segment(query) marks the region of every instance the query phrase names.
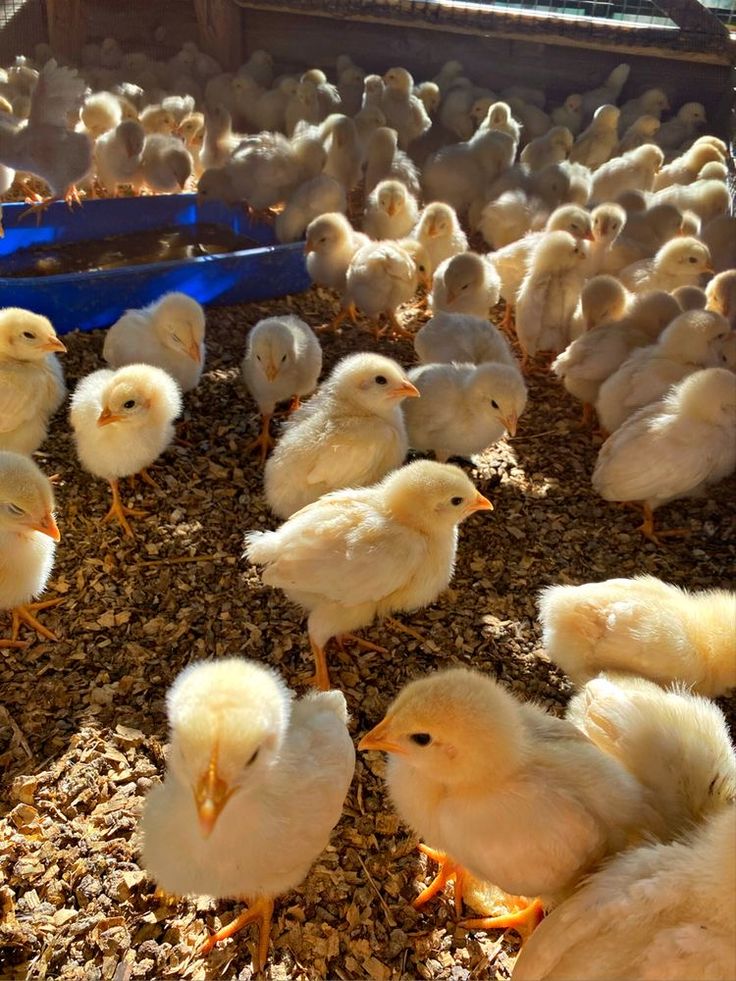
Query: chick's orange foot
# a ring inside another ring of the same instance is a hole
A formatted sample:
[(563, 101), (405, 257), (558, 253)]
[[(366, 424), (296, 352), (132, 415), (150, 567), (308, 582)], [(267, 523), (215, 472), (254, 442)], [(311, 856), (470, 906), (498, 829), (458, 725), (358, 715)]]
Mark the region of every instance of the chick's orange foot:
[(103, 523), (108, 523), (115, 520), (120, 524), (126, 536), (133, 538), (134, 534), (127, 520), (128, 517), (143, 517), (147, 516), (148, 512), (138, 509), (130, 508), (123, 504), (120, 498), (118, 480), (110, 481), (113, 498), (111, 506), (109, 510), (103, 519)]
[[(41, 623), (35, 616), (33, 612), (55, 607), (64, 601), (60, 598), (23, 605), (12, 610), (12, 639), (10, 644), (17, 647), (17, 639), (21, 623), (27, 625), (43, 638), (54, 642), (58, 641), (58, 637)], [(25, 642), (20, 642), (21, 646), (25, 646)]]
[(263, 971), (267, 960), (270, 942), (270, 930), (274, 907), (273, 899), (260, 898), (256, 900), (236, 918), (218, 931), (210, 936), (199, 949), (198, 954), (203, 957), (212, 951), (216, 944), (231, 937), (237, 932), (251, 923), (257, 923), (259, 930), (257, 954), (254, 966), (258, 972)]
[(526, 940), (541, 922), (544, 917), (544, 907), (539, 900), (535, 899), (522, 908), (504, 915), (465, 920), (461, 921), (461, 926), (467, 929), (494, 930), (504, 930), (511, 929), (518, 933), (522, 940)]
[(272, 416), (270, 414), (262, 416), (262, 427), (259, 436), (246, 447), (247, 452), (259, 452), (261, 464), (264, 464), (269, 451), (275, 446), (275, 441), (271, 435), (270, 430), (270, 424)]
[(438, 872), (430, 884), (413, 900), (412, 905), (415, 909), (419, 909), (438, 894), (444, 891), (450, 882), (454, 882), (454, 904), (456, 915), (459, 915), (462, 909), (465, 873), (462, 867), (453, 862), (446, 854), (433, 849), (423, 844), (419, 844), (418, 850), (439, 865)]
[(690, 529), (684, 528), (677, 528), (657, 531), (655, 528), (654, 514), (651, 508), (647, 505), (634, 505), (635, 508), (642, 511), (644, 519), (641, 525), (636, 530), (641, 532), (643, 536), (657, 545), (662, 545), (661, 539), (671, 537), (688, 537), (691, 533)]

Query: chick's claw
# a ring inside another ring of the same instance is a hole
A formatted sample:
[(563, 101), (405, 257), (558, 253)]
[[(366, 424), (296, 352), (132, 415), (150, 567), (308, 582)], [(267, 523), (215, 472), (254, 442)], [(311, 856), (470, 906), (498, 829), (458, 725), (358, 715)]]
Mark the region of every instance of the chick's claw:
[(37, 632), (41, 637), (54, 642), (58, 641), (58, 637), (41, 623), (34, 615), (34, 611), (38, 611), (56, 606), (64, 601), (61, 599), (54, 599), (23, 605), (15, 608), (12, 612), (12, 642), (16, 642), (21, 622)]
[(229, 938), (250, 923), (257, 922), (259, 926), (259, 934), (256, 961), (254, 965), (258, 972), (263, 971), (267, 960), (270, 941), (270, 931), (274, 905), (273, 900), (261, 898), (257, 900), (232, 921), (208, 938), (199, 949), (198, 955), (204, 956), (211, 952), (217, 943)]
[(418, 847), (419, 851), (439, 865), (438, 873), (429, 885), (413, 900), (412, 905), (415, 909), (419, 909), (435, 896), (444, 891), (450, 882), (454, 882), (454, 903), (456, 915), (459, 915), (462, 909), (465, 873), (462, 867), (453, 862), (446, 854), (435, 850), (421, 843)]
[(271, 415), (264, 415), (262, 418), (262, 428), (259, 436), (248, 445), (247, 450), (249, 452), (259, 451), (261, 464), (264, 464), (269, 451), (275, 446), (275, 441), (270, 433), (270, 427)]
[(461, 921), (461, 925), (465, 928), (470, 929), (492, 930), (499, 929), (504, 930), (511, 929), (518, 933), (522, 940), (526, 940), (541, 922), (544, 917), (544, 909), (542, 903), (536, 898), (521, 909), (504, 915), (465, 920)]
[(120, 524), (126, 536), (133, 538), (134, 534), (127, 520), (128, 517), (143, 517), (147, 516), (148, 512), (138, 509), (130, 508), (123, 504), (120, 498), (118, 480), (110, 481), (113, 498), (111, 506), (109, 510), (103, 519), (103, 523), (108, 523), (115, 520)]

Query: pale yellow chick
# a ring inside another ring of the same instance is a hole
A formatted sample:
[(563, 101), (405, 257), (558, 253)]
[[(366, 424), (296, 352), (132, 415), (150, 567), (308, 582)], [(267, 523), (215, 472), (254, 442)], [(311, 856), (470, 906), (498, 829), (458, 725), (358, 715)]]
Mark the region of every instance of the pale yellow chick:
[(446, 259), (468, 249), (467, 238), (461, 227), (455, 210), (449, 205), (442, 202), (434, 202), (424, 207), (412, 236), (423, 244), (429, 255), (432, 273)]
[(263, 971), (268, 955), (274, 898), (299, 886), (328, 842), (330, 833), (339, 820), (354, 770), (355, 754), (347, 726), (348, 716), (344, 697), (340, 692), (312, 693), (297, 702), (277, 672), (254, 662), (232, 657), (190, 664), (178, 676), (166, 697), (171, 739), (164, 782), (153, 787), (147, 795), (142, 816), (142, 863), (166, 893), (247, 899), (249, 908), (207, 939), (198, 952), (204, 954), (251, 922), (259, 924), (259, 939), (252, 969)]
[(527, 143), (520, 155), (520, 161), (532, 171), (537, 171), (550, 164), (557, 163), (567, 159), (572, 149), (574, 138), (573, 134), (567, 126), (553, 126), (547, 133)]
[(597, 109), (589, 126), (577, 138), (568, 158), (573, 162), (583, 164), (592, 170), (596, 169), (606, 162), (613, 154), (618, 144), (618, 122), (620, 113), (618, 107), (611, 105), (604, 105)]
[(364, 216), (363, 230), (369, 237), (376, 240), (399, 239), (410, 234), (417, 221), (418, 215), (418, 206), (416, 200), (403, 183), (397, 180), (385, 180), (378, 183), (367, 199)]
[(539, 606), (545, 652), (579, 687), (603, 671), (624, 672), (647, 678), (663, 686), (680, 681), (702, 695), (715, 698), (736, 685), (736, 594), (726, 590), (690, 591), (664, 582), (652, 576), (641, 575), (633, 579), (615, 579), (576, 586), (552, 586), (541, 592)]
[(486, 362), (495, 362), (516, 368), (517, 363), (506, 337), (488, 319), (466, 314), (461, 314), (442, 311), (434, 315), (414, 336), (414, 348), (421, 364), (461, 362), (479, 364)]
[(706, 288), (707, 309), (721, 314), (729, 323), (732, 330), (736, 330), (736, 269), (731, 269), (720, 273), (711, 280)]
[(433, 314), (443, 310), (455, 313), (469, 314), (487, 320), (490, 311), (498, 303), (500, 295), (500, 279), (492, 263), (485, 257), (473, 252), (462, 252), (441, 263), (434, 273), (431, 303)]
[(347, 271), (353, 257), (360, 247), (368, 243), (368, 237), (354, 230), (348, 219), (342, 213), (326, 213), (315, 219), (307, 226), (305, 247), (307, 270), (313, 282), (340, 292), (344, 291)]
[(699, 179), (688, 185), (674, 184), (657, 192), (654, 197), (654, 202), (672, 204), (682, 212), (691, 211), (699, 217), (702, 223), (706, 224), (719, 216), (729, 213), (731, 205), (730, 195), (727, 187), (722, 180)]
[(664, 160), (664, 155), (661, 149), (654, 144), (648, 143), (614, 157), (599, 167), (594, 173), (590, 200), (594, 203), (613, 202), (621, 194), (629, 190), (649, 191), (653, 188), (657, 174)]
[(627, 101), (621, 108), (620, 126), (623, 132), (629, 129), (637, 120), (648, 116), (660, 121), (662, 113), (670, 109), (669, 99), (664, 91), (659, 88), (652, 88), (647, 90), (638, 97)]
[(0, 638), (0, 648), (24, 648), (28, 642), (18, 640), (20, 624), (25, 623), (44, 638), (54, 641), (57, 637), (36, 619), (34, 612), (57, 604), (59, 599), (37, 603), (31, 602), (42, 593), (53, 568), (56, 544), (61, 538), (54, 516), (54, 498), (50, 481), (29, 458), (16, 453), (0, 450), (0, 610), (12, 612), (12, 630), (10, 639)]
[(562, 126), (568, 129), (572, 134), (574, 138), (579, 134), (582, 128), (582, 95), (574, 93), (568, 96), (562, 105), (552, 110), (551, 115), (552, 122), (557, 126)]
[(626, 220), (626, 213), (620, 205), (613, 203), (603, 203), (592, 210), (591, 215), (592, 234), (593, 240), (589, 248), (589, 253), (585, 268), (586, 276), (596, 276), (604, 270), (609, 256), (625, 226)]
[[(354, 318), (356, 310), (360, 310), (373, 321), (376, 333), (379, 337), (386, 329), (398, 336), (407, 336), (406, 332), (397, 319), (397, 311), (400, 305), (408, 301), (415, 295), (420, 279), (418, 265), (413, 255), (402, 247), (401, 242), (384, 241), (368, 243), (358, 250), (352, 258), (347, 271), (342, 311), (334, 323), (336, 327), (348, 316)], [(386, 318), (389, 327), (381, 327), (379, 322), (382, 317)], [(423, 276), (429, 275), (425, 269)]]
[(0, 311), (0, 449), (29, 455), (39, 448), (46, 437), (50, 418), (67, 396), (62, 369), (55, 352), (66, 352), (66, 347), (57, 336), (50, 321), (44, 317), (19, 308), (8, 307)]
[(82, 125), (91, 138), (95, 140), (104, 133), (116, 128), (122, 122), (122, 110), (118, 99), (110, 92), (101, 91), (92, 94), (87, 97), (81, 109), (80, 116)]
[(702, 170), (708, 163), (713, 162), (723, 163), (724, 158), (720, 151), (712, 145), (706, 144), (695, 144), (684, 153), (663, 167), (657, 174), (652, 189), (658, 191), (673, 184), (687, 185), (692, 183), (699, 178)]
[(648, 290), (663, 289), (670, 292), (682, 285), (698, 285), (702, 274), (712, 272), (710, 253), (707, 247), (695, 237), (678, 237), (664, 244), (652, 259), (646, 259), (635, 262), (621, 270), (619, 277), (624, 285), (633, 292), (640, 292)]
[(705, 290), (698, 286), (687, 285), (679, 287), (673, 291), (671, 295), (676, 299), (682, 311), (699, 310), (705, 309), (707, 304), (707, 298)]
[(300, 510), (274, 532), (250, 532), (246, 537), (246, 555), (251, 562), (263, 566), (263, 582), (284, 590), (288, 598), (309, 612), (308, 633), (317, 669), (314, 681), (322, 688), (330, 687), (325, 648), (329, 639), (370, 624), (375, 617), (385, 618), (395, 612), (416, 610), (433, 602), (449, 583), (453, 573), (460, 522), (478, 510), (491, 509), (491, 505), (458, 467), (418, 460), (394, 472), (372, 487), (337, 491)]
[(637, 118), (627, 129), (623, 131), (623, 124), (620, 120), (619, 127), (624, 133), (617, 149), (618, 154), (626, 153), (642, 145), (652, 143), (654, 136), (661, 126), (660, 120), (652, 115), (644, 115)]

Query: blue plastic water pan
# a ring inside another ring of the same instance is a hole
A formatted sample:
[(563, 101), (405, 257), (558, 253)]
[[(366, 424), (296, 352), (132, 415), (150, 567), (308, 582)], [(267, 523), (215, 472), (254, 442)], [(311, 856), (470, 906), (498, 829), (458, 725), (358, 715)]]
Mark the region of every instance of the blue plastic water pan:
[[(0, 307), (18, 306), (49, 317), (59, 334), (75, 329), (89, 330), (113, 324), (125, 310), (147, 305), (167, 291), (181, 290), (204, 304), (231, 304), (275, 298), (307, 289), (310, 285), (301, 244), (277, 245), (271, 227), (250, 222), (244, 210), (208, 201), (200, 206), (193, 193), (152, 197), (93, 200), (71, 210), (64, 202), (54, 204), (42, 215), (39, 226), (33, 214), (21, 219), (26, 204), (4, 204), (1, 216), (6, 235), (0, 239)], [(33, 246), (95, 241), (138, 231), (163, 230), (194, 224), (215, 224), (259, 243), (257, 247), (231, 253), (40, 277), (9, 277), (2, 272), (8, 256)]]

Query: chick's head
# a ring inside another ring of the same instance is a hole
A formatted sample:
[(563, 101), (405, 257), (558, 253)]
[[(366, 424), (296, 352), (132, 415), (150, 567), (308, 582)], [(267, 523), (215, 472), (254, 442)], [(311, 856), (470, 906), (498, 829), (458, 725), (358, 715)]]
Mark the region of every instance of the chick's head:
[(725, 363), (723, 352), (723, 346), (730, 334), (730, 326), (726, 318), (716, 312), (696, 309), (683, 312), (673, 319), (661, 336), (659, 345), (665, 355), (696, 364), (719, 366)]
[(662, 247), (657, 254), (655, 263), (667, 272), (675, 273), (686, 270), (693, 274), (712, 272), (710, 251), (707, 246), (694, 237), (685, 236), (673, 239)]
[(59, 542), (60, 534), (53, 515), (54, 499), (50, 482), (40, 470), (27, 456), (6, 451), (0, 451), (0, 533), (9, 533), (23, 535), (39, 532)]
[(594, 114), (594, 122), (596, 129), (603, 130), (614, 130), (617, 128), (620, 115), (620, 110), (614, 105), (607, 104), (598, 108)]
[(189, 665), (177, 678), (167, 695), (167, 707), (171, 736), (170, 767), (179, 781), (190, 788), (203, 837), (211, 834), (222, 811), (234, 796), (257, 793), (265, 774), (277, 759), (290, 718), (290, 693), (276, 673), (265, 667), (237, 658), (232, 658)]
[(653, 88), (645, 91), (639, 99), (639, 104), (646, 113), (656, 112), (661, 113), (670, 109), (670, 104), (667, 96), (665, 92), (658, 88)]
[(349, 239), (352, 234), (352, 227), (346, 217), (339, 213), (327, 213), (313, 220), (306, 229), (306, 241), (304, 250), (307, 254), (312, 252), (327, 254), (343, 246)]
[(34, 361), (43, 359), (49, 354), (55, 352), (66, 352), (66, 347), (57, 336), (50, 321), (44, 317), (20, 308), (10, 307), (0, 311), (0, 357), (23, 361)]
[(203, 309), (198, 302), (184, 293), (172, 292), (161, 298), (156, 305), (154, 317), (154, 327), (163, 344), (178, 353), (183, 353), (199, 364), (202, 359), (201, 348), (205, 331), (205, 317)]
[(418, 240), (411, 238), (397, 240), (397, 244), (406, 253), (408, 254), (413, 264), (414, 270), (419, 283), (429, 289), (431, 286), (431, 270), (432, 272), (431, 260), (425, 246)]
[(482, 363), (476, 367), (468, 389), (474, 402), (478, 405), (478, 413), (498, 419), (511, 437), (516, 435), (518, 421), (526, 406), (527, 396), (527, 388), (519, 371), (513, 366), (494, 363)]
[(453, 209), (447, 204), (440, 202), (434, 202), (425, 207), (420, 220), (420, 231), (431, 238), (450, 236), (457, 224), (457, 218)]
[(598, 242), (611, 243), (616, 239), (623, 228), (626, 220), (626, 212), (620, 205), (609, 203), (597, 206), (591, 213), (593, 239)]
[(96, 423), (99, 427), (116, 424), (132, 427), (145, 426), (153, 413), (157, 413), (162, 409), (170, 407), (173, 418), (181, 411), (181, 397), (178, 387), (172, 378), (163, 370), (149, 365), (138, 364), (126, 366), (115, 371), (112, 378), (106, 384), (101, 394), (101, 411)]
[(407, 70), (401, 67), (395, 67), (390, 69), (384, 74), (383, 79), (384, 83), (391, 89), (396, 91), (404, 95), (409, 95), (413, 89), (414, 83), (413, 78)]
[(433, 531), (437, 529), (454, 527), (478, 510), (492, 510), (492, 503), (478, 492), (470, 480), (459, 467), (419, 459), (388, 475), (383, 482), (388, 508), (397, 520), (412, 527)]
[(370, 414), (385, 415), (393, 412), (394, 408), (406, 397), (419, 397), (419, 392), (399, 365), (391, 359), (377, 354), (367, 353), (360, 353), (343, 358), (336, 366), (327, 384), (336, 399), (350, 404), (360, 411)]
[(695, 126), (704, 125), (707, 121), (705, 107), (701, 104), (697, 102), (690, 102), (684, 104), (677, 113), (677, 118), (684, 123)]
[(659, 119), (652, 115), (645, 114), (645, 115), (638, 117), (632, 125), (634, 132), (643, 137), (651, 137), (659, 130), (661, 123)]
[(525, 746), (519, 708), (514, 699), (491, 678), (463, 667), (436, 673), (408, 684), (389, 707), (383, 720), (358, 743), (359, 751), (384, 751), (401, 758), (401, 762), (426, 775), (431, 781), (454, 786), (487, 784), (490, 776), (493, 781), (499, 781), (516, 769), (523, 758)]
[(686, 415), (713, 424), (732, 429), (736, 423), (736, 374), (726, 368), (705, 368), (691, 374), (675, 389), (671, 389), (664, 401), (671, 404), (676, 402), (680, 411)]
[(533, 266), (536, 272), (543, 273), (558, 271), (565, 271), (573, 269), (585, 260), (589, 254), (589, 248), (587, 242), (576, 239), (568, 233), (563, 231), (554, 231), (546, 234), (535, 250), (533, 258)]
[(592, 329), (602, 323), (619, 320), (624, 314), (627, 306), (628, 296), (626, 289), (615, 277), (607, 275), (599, 275), (588, 281), (581, 292), (581, 303), (585, 320), (588, 328)]
[(269, 382), (274, 382), (281, 372), (289, 369), (295, 363), (295, 339), (293, 334), (285, 323), (277, 316), (260, 321), (253, 329), (249, 338), (249, 357), (254, 359), (259, 369)]
[(545, 228), (546, 231), (563, 231), (567, 232), (577, 239), (592, 241), (594, 236), (592, 230), (591, 213), (578, 205), (568, 205), (557, 207), (550, 215)]
[(483, 258), (475, 252), (464, 252), (453, 256), (449, 261), (444, 272), (444, 279), (447, 303), (450, 305), (468, 291), (479, 287), (485, 279), (485, 266)]
[(406, 188), (400, 181), (392, 180), (384, 180), (378, 184), (375, 190), (377, 197), (378, 207), (391, 217), (402, 212), (405, 208), (407, 203), (408, 195)]

